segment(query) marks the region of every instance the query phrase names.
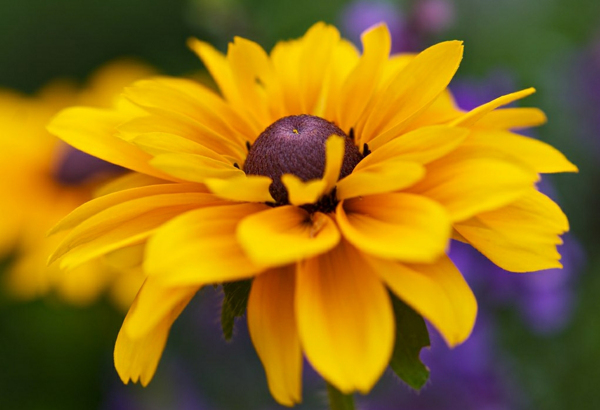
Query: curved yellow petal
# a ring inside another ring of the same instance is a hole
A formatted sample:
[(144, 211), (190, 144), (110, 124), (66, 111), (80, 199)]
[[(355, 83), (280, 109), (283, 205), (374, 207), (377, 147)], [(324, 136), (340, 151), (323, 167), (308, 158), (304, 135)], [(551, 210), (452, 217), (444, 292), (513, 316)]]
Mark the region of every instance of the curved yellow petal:
[(200, 287), (172, 289), (162, 288), (147, 280), (138, 294), (127, 315), (117, 338), (114, 353), (114, 361), (117, 372), (124, 383), (140, 381), (143, 386), (148, 385), (154, 375), (166, 343), (169, 331), (173, 323)]
[(260, 211), (267, 209), (266, 205), (249, 203), (210, 207), (195, 210), (185, 213), (165, 224), (148, 240), (144, 269), (149, 276), (159, 278), (165, 285), (176, 286), (188, 286), (244, 279), (254, 275), (262, 270), (248, 258), (238, 242), (236, 235), (237, 226), (242, 219)]
[[(244, 105), (238, 108), (248, 110), (265, 128), (278, 118), (271, 115), (269, 104), (270, 100), (274, 99), (282, 102), (281, 95), (275, 77), (273, 66), (267, 54), (261, 46), (254, 42), (240, 37), (235, 37), (233, 42), (229, 44), (227, 56), (232, 75), (232, 79), (238, 90), (239, 97)], [(277, 101), (273, 101), (275, 106)]]
[(563, 267), (559, 261), (561, 256), (556, 249), (556, 245), (563, 243), (559, 235), (569, 230), (568, 220), (558, 205), (546, 196), (532, 188), (527, 194), (508, 206), (493, 211), (480, 214), (473, 218), (459, 223), (454, 226), (458, 233), (493, 262), (505, 270), (516, 272), (524, 272)]
[(305, 182), (298, 177), (292, 174), (286, 174), (281, 177), (282, 184), (286, 187), (288, 194), (288, 199), (291, 204), (297, 206), (308, 204), (312, 204), (318, 201), (325, 191), (326, 187), (326, 182), (321, 179), (314, 180)]
[(282, 405), (291, 406), (301, 402), (302, 370), (302, 356), (294, 309), (295, 277), (295, 265), (270, 270), (259, 275), (254, 279), (248, 301), (247, 313), (248, 329), (254, 346), (264, 366), (270, 391), (274, 398)]
[(497, 109), (488, 113), (477, 122), (476, 126), (479, 127), (489, 129), (502, 129), (506, 130), (515, 129), (527, 128), (541, 125), (547, 123), (547, 118), (543, 111), (537, 108), (506, 108), (502, 109)]
[(129, 337), (134, 339), (141, 338), (150, 333), (155, 328), (160, 325), (160, 322), (171, 315), (174, 309), (184, 301), (189, 301), (197, 292), (201, 286), (179, 287), (165, 287), (157, 278), (149, 277), (144, 282), (133, 303), (126, 320), (123, 324), (122, 327)]
[[(173, 139), (172, 135), (191, 141), (184, 146), (189, 147), (190, 143), (194, 143), (214, 152), (223, 155), (231, 156), (242, 162), (248, 152), (244, 142), (233, 139), (228, 139), (207, 129), (199, 123), (185, 116), (172, 112), (154, 110), (150, 115), (137, 117), (118, 126), (117, 129), (119, 138), (129, 142), (133, 141), (141, 136), (149, 135), (160, 136), (162, 133), (169, 140)], [(169, 150), (174, 150), (178, 147), (176, 145)], [(164, 146), (166, 142), (159, 145)], [(179, 145), (184, 144), (178, 142)]]
[(189, 193), (208, 193), (208, 190), (203, 186), (198, 184), (182, 183), (177, 184), (171, 183), (162, 183), (157, 185), (144, 186), (122, 190), (107, 194), (95, 199), (89, 201), (81, 205), (66, 216), (51, 229), (48, 235), (52, 235), (61, 231), (73, 228), (95, 215), (109, 208), (134, 199), (149, 197), (156, 195), (166, 194)]
[(115, 205), (96, 214), (82, 222), (69, 233), (50, 257), (49, 264), (60, 258), (60, 266), (64, 269), (71, 269), (87, 261), (120, 248), (139, 243), (147, 239), (156, 229), (169, 220), (187, 211), (197, 208), (222, 204), (226, 202), (208, 193), (176, 193), (172, 194), (163, 194), (134, 199)]
[(165, 180), (147, 175), (134, 172), (131, 172), (115, 178), (104, 184), (94, 191), (94, 196), (95, 198), (122, 191), (154, 185), (166, 184), (170, 182)]
[(573, 164), (559, 151), (550, 145), (538, 140), (501, 130), (475, 130), (464, 143), (465, 147), (480, 149), (493, 150), (516, 158), (539, 173), (577, 172), (578, 168)]
[(497, 108), (506, 105), (535, 93), (535, 88), (529, 88), (524, 90), (502, 96), (491, 101), (474, 109), (453, 121), (450, 125), (456, 126), (469, 127), (474, 125), (488, 114)]
[(202, 84), (189, 79), (165, 77), (156, 77), (149, 79), (141, 80), (126, 88), (124, 95), (132, 102), (146, 109), (155, 109), (174, 113), (185, 116), (201, 124), (208, 130), (224, 137), (243, 142), (253, 137), (255, 131), (251, 129), (246, 121), (241, 117), (217, 94)]
[(296, 277), (295, 309), (301, 343), (307, 358), (315, 369), (327, 380), (346, 394), (355, 390), (366, 393), (370, 390), (388, 365), (393, 348), (395, 327), (391, 302), (387, 292), (377, 275), (357, 250), (347, 243), (341, 242), (338, 246), (328, 253), (300, 262)]
[(385, 144), (372, 152), (358, 164), (355, 170), (359, 170), (364, 167), (370, 165), (392, 158), (409, 162), (417, 162), (422, 164), (426, 164), (443, 156), (450, 152), (461, 144), (466, 138), (469, 133), (468, 129), (446, 126), (436, 126), (424, 127), (407, 133)]
[(537, 173), (527, 167), (498, 158), (490, 157), (485, 153), (472, 152), (467, 150), (459, 152), (460, 148), (448, 155), (427, 165), (427, 174), (425, 178), (415, 185), (409, 188), (408, 191), (426, 196), (442, 204), (447, 210), (453, 221), (465, 220), (478, 213), (499, 208), (515, 200), (526, 193), (539, 178)]
[[(340, 32), (333, 26), (317, 21), (300, 40), (299, 65), (293, 68), (291, 66), (294, 62), (289, 61), (287, 69), (297, 70), (297, 88), (300, 92), (295, 97), (300, 101), (300, 112), (319, 116), (319, 110), (323, 110), (326, 96), (330, 91), (331, 72), (337, 64), (343, 63), (334, 59), (334, 51), (340, 41)], [(301, 64), (309, 60), (312, 64)]]
[(348, 176), (337, 182), (337, 198), (341, 200), (356, 197), (390, 192), (402, 189), (410, 186), (416, 183), (425, 176), (425, 168), (421, 165), (417, 163), (403, 161), (392, 158), (367, 166), (356, 169)]
[(369, 102), (377, 85), (380, 80), (380, 76), (388, 60), (391, 49), (391, 36), (387, 27), (385, 24), (380, 24), (366, 31), (361, 35), (362, 39), (364, 52), (355, 68), (348, 76), (341, 90), (337, 108), (337, 116), (340, 128), (347, 131), (355, 125), (363, 111)]
[(259, 266), (279, 266), (291, 263), (326, 252), (336, 246), (340, 239), (340, 234), (333, 220), (327, 215), (317, 212), (311, 215), (304, 209), (292, 206), (281, 206), (248, 216), (239, 225), (237, 229), (237, 237), (240, 244), (250, 259)]
[(412, 59), (380, 95), (369, 111), (369, 115), (364, 117), (356, 130), (360, 145), (368, 143), (372, 150), (376, 149), (397, 136), (407, 127), (409, 121), (430, 105), (445, 89), (457, 70), (462, 58), (463, 50), (462, 41), (449, 41), (437, 44), (425, 50)]
[(341, 39), (331, 52), (331, 62), (328, 75), (325, 77), (319, 105), (313, 114), (325, 118), (336, 118), (337, 112), (337, 108), (340, 102), (341, 90), (349, 75), (354, 69), (360, 58), (359, 53), (354, 44), (346, 40)]
[(104, 160), (138, 172), (165, 179), (172, 180), (169, 176), (151, 167), (148, 163), (150, 156), (135, 146), (115, 136), (117, 126), (129, 120), (129, 115), (109, 110), (84, 107), (72, 107), (62, 111), (48, 124), (48, 131), (74, 147), (89, 154)]
[(205, 156), (221, 162), (227, 162), (226, 158), (222, 155), (193, 140), (174, 134), (162, 132), (151, 132), (137, 135), (129, 139), (129, 141), (151, 155), (154, 156), (165, 154), (192, 154)]
[(336, 218), (340, 229), (345, 238), (356, 247), (362, 251), (379, 257), (410, 262), (432, 262), (438, 259), (445, 251), (450, 238), (451, 226), (449, 218), (444, 208), (432, 200), (416, 195), (401, 193), (394, 193), (370, 196), (342, 201), (337, 207)]
[(239, 104), (240, 100), (239, 93), (233, 80), (232, 72), (227, 57), (217, 50), (211, 45), (191, 37), (188, 41), (188, 47), (198, 55), (217, 84), (225, 99), (234, 104)]
[(434, 325), (451, 347), (463, 342), (467, 339), (471, 332), (475, 322), (477, 311), (477, 302), (467, 283), (448, 257), (443, 256), (436, 263), (407, 265), (386, 260), (372, 258), (370, 261), (381, 278), (396, 295)]
[(208, 156), (184, 153), (171, 153), (169, 154), (163, 154), (155, 156), (150, 162), (152, 166), (169, 175), (185, 181), (196, 182), (203, 182), (209, 178), (220, 178), (225, 179), (245, 176), (244, 172), (227, 161), (223, 158), (218, 160)]
[(325, 144), (326, 155), (324, 175), (322, 179), (324, 180), (326, 184), (325, 193), (329, 193), (335, 186), (339, 178), (344, 158), (345, 150), (345, 140), (343, 137), (332, 135), (327, 140)]
[(203, 181), (204, 183), (212, 193), (222, 198), (234, 201), (261, 202), (275, 202), (269, 191), (269, 188), (272, 182), (271, 178), (264, 176), (246, 175), (242, 175), (226, 179), (219, 179), (209, 178)]

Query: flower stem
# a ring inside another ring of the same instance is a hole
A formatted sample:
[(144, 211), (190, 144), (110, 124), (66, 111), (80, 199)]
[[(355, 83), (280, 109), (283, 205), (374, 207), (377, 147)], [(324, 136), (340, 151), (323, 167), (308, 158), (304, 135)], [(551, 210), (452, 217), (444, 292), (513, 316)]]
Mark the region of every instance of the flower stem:
[(327, 383), (327, 389), (329, 400), (330, 410), (355, 410), (354, 399), (352, 394), (344, 394), (331, 384)]

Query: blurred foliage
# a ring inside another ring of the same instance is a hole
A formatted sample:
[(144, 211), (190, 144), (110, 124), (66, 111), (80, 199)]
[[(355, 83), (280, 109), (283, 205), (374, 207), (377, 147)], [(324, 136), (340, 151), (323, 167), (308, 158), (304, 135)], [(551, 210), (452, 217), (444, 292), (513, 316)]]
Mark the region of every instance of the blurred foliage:
[[(493, 69), (507, 69), (515, 75), (518, 87), (535, 86), (539, 92), (525, 102), (542, 108), (551, 120), (535, 134), (565, 152), (581, 169), (580, 175), (562, 175), (555, 178), (561, 202), (570, 218), (575, 235), (581, 239), (589, 257), (589, 266), (580, 281), (577, 312), (573, 321), (563, 333), (549, 337), (534, 336), (512, 310), (502, 313), (502, 343), (512, 354), (511, 370), (531, 399), (530, 408), (556, 410), (568, 408), (600, 409), (600, 397), (594, 382), (600, 379), (600, 323), (596, 318), (598, 310), (597, 297), (600, 292), (600, 219), (596, 213), (600, 203), (598, 155), (577, 142), (586, 132), (577, 103), (574, 64), (598, 32), (600, 1), (587, 0), (456, 0), (456, 25), (437, 40), (455, 38), (465, 40), (466, 54), (458, 75), (483, 77)], [(203, 334), (212, 327), (196, 324), (200, 308), (210, 311), (216, 324), (219, 318), (218, 298), (204, 291), (176, 324), (165, 357), (150, 388), (122, 387), (112, 367), (112, 350), (122, 316), (104, 303), (84, 309), (70, 308), (51, 299), (25, 303), (14, 301), (0, 291), (0, 409), (74, 409), (111, 408), (110, 395), (132, 396), (143, 409), (169, 408), (178, 399), (175, 387), (183, 384), (173, 373), (173, 359), (189, 374), (191, 389), (206, 395), (210, 402), (224, 403), (222, 408), (248, 408), (248, 403), (260, 403), (265, 408), (277, 408), (269, 396), (260, 364), (248, 341), (225, 343), (220, 333)], [(55, 77), (70, 77), (82, 80), (102, 63), (120, 56), (133, 56), (152, 64), (167, 74), (193, 73), (202, 66), (184, 44), (190, 35), (211, 41), (223, 51), (233, 35), (247, 36), (269, 48), (278, 40), (299, 36), (317, 19), (337, 24), (345, 0), (315, 1), (279, 0), (51, 0), (0, 1), (0, 85), (31, 93)], [(326, 399), (308, 389), (318, 385), (307, 383), (304, 408), (315, 408)], [(215, 352), (213, 341), (224, 346)], [(414, 1), (399, 2), (406, 7)]]

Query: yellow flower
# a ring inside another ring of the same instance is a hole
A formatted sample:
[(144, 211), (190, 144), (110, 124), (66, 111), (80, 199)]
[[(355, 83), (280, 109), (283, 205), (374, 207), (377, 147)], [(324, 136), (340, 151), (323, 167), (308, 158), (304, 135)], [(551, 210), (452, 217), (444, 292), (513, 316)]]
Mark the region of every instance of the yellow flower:
[(72, 271), (62, 271), (55, 267), (47, 268), (47, 256), (60, 242), (60, 237), (46, 238), (47, 231), (72, 210), (92, 198), (92, 193), (100, 181), (108, 176), (97, 174), (78, 184), (72, 177), (85, 177), (86, 164), (75, 164), (80, 169), (70, 170), (66, 167), (73, 164), (72, 159), (97, 160), (79, 155), (71, 148), (46, 131), (46, 125), (59, 110), (74, 104), (92, 104), (103, 107), (110, 107), (114, 98), (125, 85), (152, 73), (148, 68), (132, 62), (122, 61), (103, 67), (90, 81), (86, 88), (80, 91), (65, 81), (55, 81), (33, 97), (24, 96), (8, 90), (0, 92), (0, 171), (3, 175), (0, 186), (4, 196), (0, 204), (0, 255), (6, 255), (13, 251), (17, 253), (5, 277), (8, 290), (13, 296), (20, 298), (33, 298), (54, 291), (67, 302), (78, 304), (86, 304), (91, 302), (107, 288), (115, 302), (127, 309), (143, 280), (141, 273), (122, 275), (105, 264), (87, 263)]
[(148, 278), (125, 319), (115, 347), (115, 363), (122, 380), (148, 384), (154, 373), (173, 321), (203, 285), (253, 278), (247, 309), (249, 332), (265, 368), (270, 389), (277, 401), (288, 406), (301, 401), (302, 354), (322, 376), (343, 392), (368, 392), (388, 365), (394, 344), (395, 324), (389, 290), (431, 322), (451, 347), (464, 341), (472, 330), (477, 308), (473, 293), (446, 255), (451, 238), (470, 243), (504, 269), (526, 271), (560, 266), (556, 246), (569, 224), (558, 206), (535, 189), (540, 173), (576, 171), (576, 167), (552, 147), (508, 130), (545, 123), (545, 115), (535, 108), (497, 108), (533, 93), (532, 89), (504, 96), (470, 112), (458, 111), (447, 88), (462, 59), (462, 42), (451, 41), (438, 44), (417, 55), (390, 56), (390, 34), (383, 24), (364, 33), (362, 55), (332, 27), (318, 22), (301, 39), (278, 43), (270, 54), (251, 41), (236, 37), (225, 56), (207, 44), (193, 39), (189, 46), (199, 55), (220, 88), (221, 96), (193, 81), (162, 77), (138, 82), (124, 91), (124, 98), (146, 112), (141, 116), (129, 107), (106, 110), (78, 107), (65, 110), (49, 125), (52, 132), (79, 149), (149, 176), (147, 181), (130, 181), (121, 189), (81, 206), (55, 228), (72, 231), (51, 258), (66, 267), (74, 267), (99, 255), (138, 246), (145, 250), (129, 263), (142, 263)]

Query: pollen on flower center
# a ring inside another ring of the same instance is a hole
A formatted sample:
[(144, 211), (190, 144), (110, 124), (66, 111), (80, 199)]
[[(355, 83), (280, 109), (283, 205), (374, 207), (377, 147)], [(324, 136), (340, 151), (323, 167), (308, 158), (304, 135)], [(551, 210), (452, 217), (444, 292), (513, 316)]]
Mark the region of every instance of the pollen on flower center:
[(293, 174), (305, 181), (322, 178), (325, 170), (325, 144), (328, 138), (333, 135), (338, 135), (345, 138), (345, 152), (339, 179), (349, 175), (363, 157), (351, 139), (339, 128), (335, 124), (319, 117), (308, 115), (296, 115), (279, 119), (262, 132), (251, 147), (243, 168), (245, 173), (251, 175), (261, 175), (270, 177), (273, 181), (270, 187), (270, 192), (278, 205), (288, 204), (288, 196), (287, 191), (281, 180), (281, 176), (285, 174)]

